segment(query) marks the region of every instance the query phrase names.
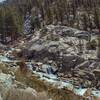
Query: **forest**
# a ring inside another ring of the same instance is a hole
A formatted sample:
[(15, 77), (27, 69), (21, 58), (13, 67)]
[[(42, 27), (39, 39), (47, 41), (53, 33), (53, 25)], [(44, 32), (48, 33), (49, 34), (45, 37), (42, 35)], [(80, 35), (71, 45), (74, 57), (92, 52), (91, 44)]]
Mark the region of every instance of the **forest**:
[(5, 38), (6, 35), (10, 35), (12, 38), (17, 35), (18, 36), (19, 34), (23, 34), (23, 24), (25, 20), (25, 17), (28, 11), (31, 16), (32, 14), (32, 17), (36, 16), (39, 18), (39, 22), (37, 23), (41, 24), (40, 26), (51, 24), (59, 24), (68, 26), (83, 30), (90, 31), (90, 32), (94, 31), (98, 33), (100, 32), (100, 1), (98, 0), (27, 0), (7, 0), (1, 4), (0, 9), (0, 34), (3, 34), (3, 38)]

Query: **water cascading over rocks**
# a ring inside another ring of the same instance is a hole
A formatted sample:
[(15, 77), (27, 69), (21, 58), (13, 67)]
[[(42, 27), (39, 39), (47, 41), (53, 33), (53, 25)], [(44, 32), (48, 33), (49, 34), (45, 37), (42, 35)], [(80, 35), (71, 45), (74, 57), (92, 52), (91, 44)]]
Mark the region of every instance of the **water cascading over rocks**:
[(31, 33), (32, 32), (31, 23), (31, 16), (28, 11), (27, 14), (26, 14), (24, 23), (23, 28), (23, 33), (26, 35)]

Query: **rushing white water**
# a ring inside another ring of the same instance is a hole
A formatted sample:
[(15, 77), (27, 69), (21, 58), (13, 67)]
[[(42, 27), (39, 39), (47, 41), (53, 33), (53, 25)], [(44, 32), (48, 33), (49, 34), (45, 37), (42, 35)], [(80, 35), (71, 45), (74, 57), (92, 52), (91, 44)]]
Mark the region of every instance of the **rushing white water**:
[(75, 93), (78, 95), (83, 96), (87, 90), (87, 88), (84, 89), (80, 88), (75, 88), (74, 90), (74, 94)]
[(99, 90), (97, 91), (92, 91), (92, 94), (95, 96), (100, 98), (100, 91)]
[(0, 55), (0, 61), (6, 62), (10, 62), (12, 61), (7, 58), (7, 57)]
[(6, 1), (4, 0), (0, 0), (0, 2)]
[[(54, 86), (56, 86), (60, 89), (65, 87), (66, 88), (69, 90), (73, 91), (76, 95), (84, 96), (84, 95), (88, 89), (86, 88), (76, 88), (69, 82), (65, 82), (61, 80), (58, 79), (57, 76), (50, 74), (49, 75), (44, 73), (40, 72), (33, 71), (34, 74), (40, 77), (40, 80), (44, 80), (53, 85)], [(92, 91), (91, 94), (92, 95), (100, 98), (100, 91), (98, 90), (99, 91), (94, 90), (96, 91)]]
[(0, 61), (3, 62), (13, 63), (14, 62), (19, 62), (21, 60), (10, 60), (8, 57), (0, 55)]

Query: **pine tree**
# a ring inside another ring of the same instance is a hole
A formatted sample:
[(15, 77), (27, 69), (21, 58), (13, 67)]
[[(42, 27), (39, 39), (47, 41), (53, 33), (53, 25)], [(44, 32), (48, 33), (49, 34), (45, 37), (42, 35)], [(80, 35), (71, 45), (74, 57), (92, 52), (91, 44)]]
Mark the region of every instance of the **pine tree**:
[(0, 30), (1, 40), (3, 43), (6, 42), (6, 41), (5, 34), (6, 36), (5, 31), (5, 16), (4, 18), (5, 14), (5, 9), (1, 7), (0, 10)]

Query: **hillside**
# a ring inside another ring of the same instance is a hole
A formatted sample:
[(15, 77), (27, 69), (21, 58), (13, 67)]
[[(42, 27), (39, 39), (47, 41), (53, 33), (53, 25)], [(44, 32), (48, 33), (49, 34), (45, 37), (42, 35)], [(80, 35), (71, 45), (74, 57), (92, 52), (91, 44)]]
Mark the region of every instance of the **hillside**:
[(6, 0), (0, 4), (0, 100), (100, 100), (100, 0)]

